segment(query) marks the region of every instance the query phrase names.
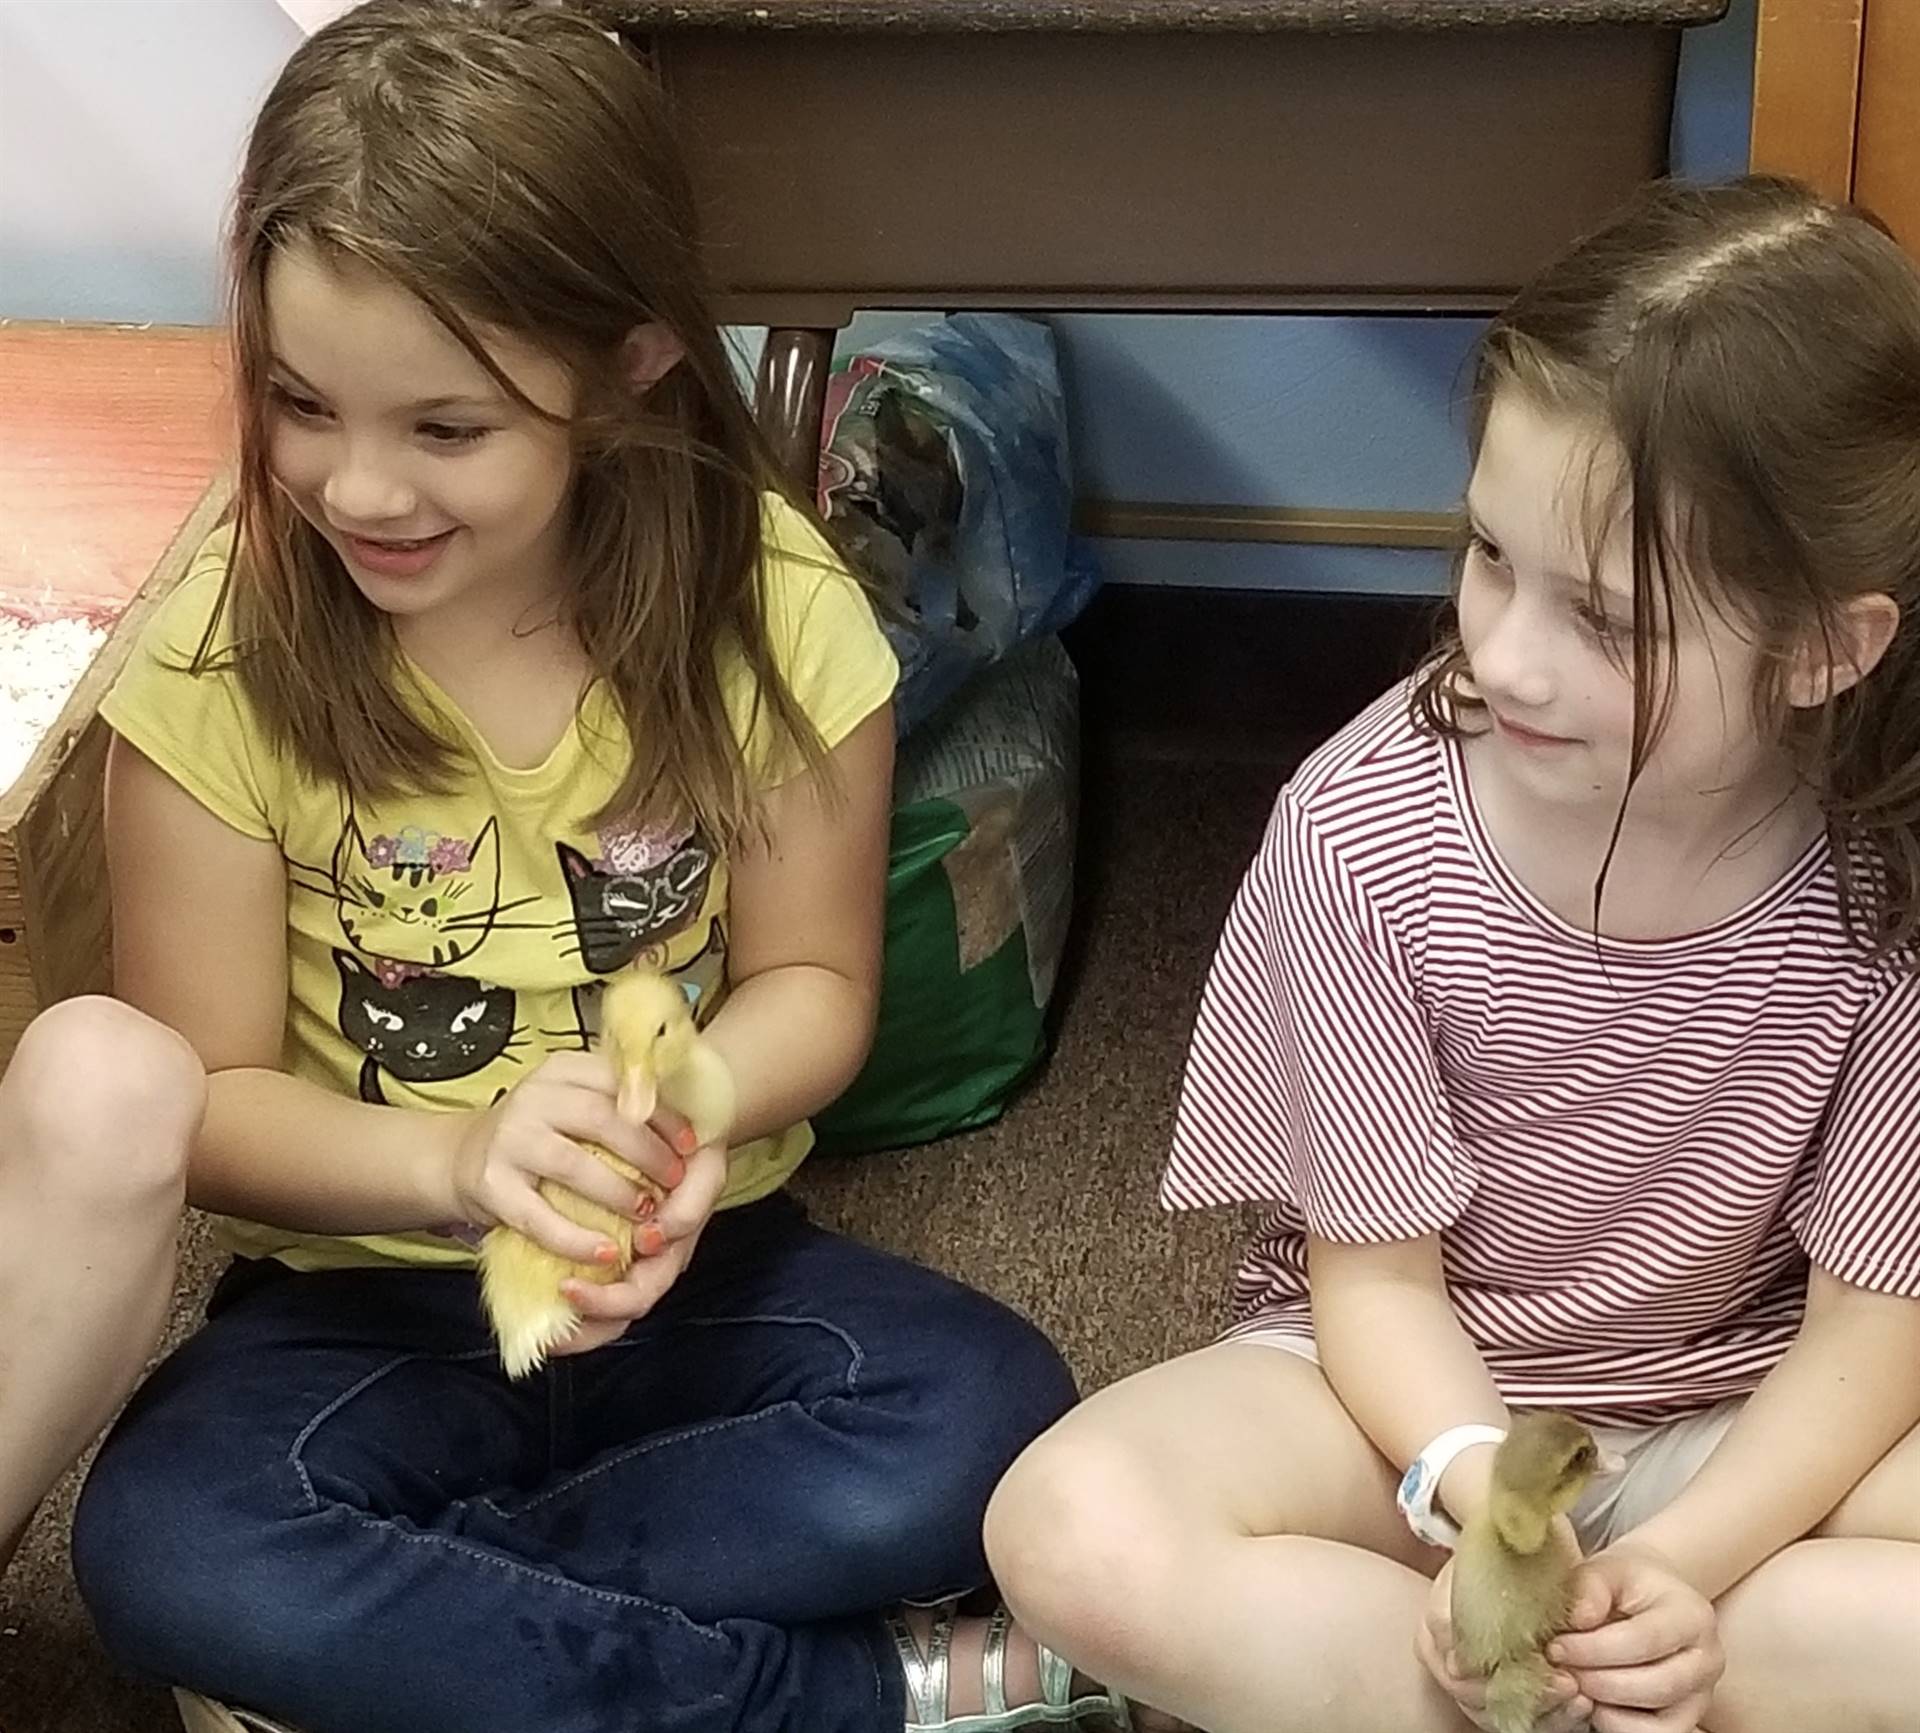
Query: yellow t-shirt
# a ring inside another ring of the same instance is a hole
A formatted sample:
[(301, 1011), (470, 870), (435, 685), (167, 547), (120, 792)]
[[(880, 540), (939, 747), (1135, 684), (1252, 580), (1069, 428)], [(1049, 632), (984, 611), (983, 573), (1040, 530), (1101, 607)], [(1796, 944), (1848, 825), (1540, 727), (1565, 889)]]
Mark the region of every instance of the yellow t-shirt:
[[(585, 1048), (596, 1028), (600, 982), (636, 959), (677, 976), (704, 1025), (727, 993), (727, 867), (699, 832), (631, 821), (584, 828), (620, 783), (624, 727), (598, 684), (547, 762), (524, 771), (501, 764), (441, 690), (410, 666), (422, 700), (454, 726), (470, 767), (446, 793), (357, 802), (274, 753), (237, 679), (228, 672), (186, 673), (218, 594), (233, 532), (213, 535), (150, 625), (101, 711), (113, 727), (236, 831), (278, 844), (288, 866), (289, 994), (283, 1061), (290, 1072), (363, 1101), (434, 1110), (485, 1107), (553, 1051)], [(890, 697), (898, 667), (860, 589), (815, 530), (787, 501), (766, 496), (763, 579), (773, 651), (796, 698), (831, 748)], [(448, 1232), (319, 1237), (232, 1219), (220, 1224), (229, 1248), (306, 1269), (389, 1263), (457, 1265), (474, 1261), (470, 1244)], [(805, 1123), (734, 1150), (723, 1207), (758, 1199), (782, 1185), (812, 1145)], [(773, 764), (753, 728), (754, 681), (731, 657), (721, 667), (724, 696), (756, 778), (769, 786), (795, 767)]]

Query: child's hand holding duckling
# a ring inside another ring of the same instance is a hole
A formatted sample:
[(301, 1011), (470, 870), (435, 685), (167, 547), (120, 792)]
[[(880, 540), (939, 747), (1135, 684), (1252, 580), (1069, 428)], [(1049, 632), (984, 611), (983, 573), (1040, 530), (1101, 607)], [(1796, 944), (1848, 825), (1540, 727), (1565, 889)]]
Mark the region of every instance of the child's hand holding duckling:
[[(1488, 1704), (1488, 1679), (1466, 1671), (1458, 1661), (1452, 1619), (1454, 1564), (1450, 1560), (1435, 1577), (1423, 1621), (1416, 1635), (1416, 1651), (1424, 1665), (1469, 1722), (1486, 1733), (1499, 1733)], [(1534, 1733), (1597, 1733), (1600, 1725), (1591, 1719), (1596, 1707), (1567, 1668), (1556, 1666)], [(1570, 1524), (1561, 1519), (1565, 1544), (1576, 1547)]]
[(729, 1170), (727, 1147), (714, 1143), (694, 1150), (685, 1160), (684, 1176), (666, 1195), (645, 1231), (636, 1232), (633, 1259), (621, 1276), (604, 1284), (574, 1280), (563, 1284), (562, 1293), (582, 1319), (574, 1334), (551, 1351), (557, 1357), (581, 1353), (619, 1338), (631, 1324), (648, 1313), (682, 1275), (726, 1185)]
[[(1573, 1578), (1582, 1554), (1569, 1517), (1595, 1474), (1617, 1468), (1586, 1427), (1563, 1413), (1533, 1412), (1516, 1417), (1492, 1458), (1484, 1499), (1464, 1519), (1454, 1558), (1442, 1572), (1428, 1616), (1429, 1668), (1471, 1718), (1494, 1733), (1536, 1733), (1557, 1722), (1581, 1726), (1588, 1703), (1573, 1677), (1558, 1671), (1546, 1655), (1549, 1643), (1568, 1628), (1574, 1597)], [(1445, 1619), (1444, 1634), (1433, 1633), (1435, 1619)]]
[[(479, 1246), (482, 1299), (509, 1378), (524, 1377), (562, 1347), (576, 1353), (603, 1344), (652, 1307), (685, 1267), (698, 1234), (723, 1191), (727, 1172), (723, 1146), (734, 1119), (735, 1089), (728, 1063), (702, 1036), (683, 988), (657, 971), (634, 967), (609, 981), (602, 999), (600, 1040), (588, 1060), (612, 1083), (612, 1101), (599, 1103), (599, 1118), (615, 1128), (625, 1150), (600, 1137), (572, 1154), (603, 1187), (610, 1176), (636, 1188), (623, 1211), (557, 1176), (539, 1181), (537, 1202), (569, 1223), (604, 1236), (591, 1262), (569, 1255), (510, 1220), (499, 1220)], [(651, 1144), (668, 1165), (651, 1170), (626, 1151)], [(602, 1303), (579, 1303), (597, 1293)], [(635, 1280), (637, 1262), (648, 1266)]]
[[(651, 1193), (679, 1184), (683, 1157), (643, 1121), (622, 1115), (617, 1109), (618, 1075), (604, 1055), (558, 1051), (547, 1058), (490, 1107), (446, 1116), (433, 1128), (443, 1134), (447, 1167), (448, 1219), (483, 1229), (507, 1225), (560, 1257), (584, 1263), (610, 1261), (615, 1249), (602, 1227), (581, 1222), (557, 1208), (544, 1189), (550, 1181), (607, 1212), (641, 1220), (652, 1213)], [(642, 1181), (620, 1174), (587, 1152), (587, 1144), (597, 1144), (615, 1153)]]
[(1469, 1720), (1491, 1733), (1696, 1733), (1724, 1666), (1713, 1605), (1656, 1548), (1629, 1536), (1583, 1562), (1569, 1515), (1593, 1475), (1622, 1468), (1579, 1423), (1563, 1415), (1538, 1411), (1518, 1418), (1494, 1457), (1485, 1500), (1464, 1524), (1456, 1556), (1438, 1574), (1417, 1646), (1422, 1660)]
[(551, 1352), (581, 1353), (615, 1339), (654, 1307), (683, 1272), (725, 1188), (729, 1172), (727, 1148), (738, 1105), (733, 1077), (725, 1058), (700, 1032), (690, 1003), (673, 980), (644, 969), (630, 969), (609, 984), (602, 1006), (603, 1044), (620, 1068), (617, 1106), (629, 1121), (647, 1123), (685, 1160), (681, 1175), (664, 1193), (653, 1215), (633, 1231), (632, 1257), (612, 1280), (588, 1279), (596, 1272), (576, 1273), (560, 1283), (559, 1295), (579, 1321)]
[[(1550, 1642), (1545, 1653), (1553, 1668), (1553, 1695), (1535, 1726), (1541, 1733), (1697, 1733), (1725, 1665), (1712, 1603), (1689, 1585), (1662, 1558), (1628, 1538), (1584, 1561), (1574, 1572), (1566, 1633)], [(1451, 1615), (1453, 1565), (1450, 1561), (1436, 1577), (1417, 1647), (1424, 1662), (1472, 1724), (1492, 1732), (1485, 1679), (1465, 1673), (1454, 1663)], [(1564, 1538), (1572, 1544), (1570, 1524)]]
[(1630, 1535), (1586, 1560), (1575, 1573), (1566, 1633), (1548, 1645), (1547, 1659), (1578, 1682), (1582, 1698), (1591, 1701), (1593, 1733), (1694, 1733), (1708, 1711), (1725, 1663), (1713, 1604), (1682, 1577), (1668, 1560)]

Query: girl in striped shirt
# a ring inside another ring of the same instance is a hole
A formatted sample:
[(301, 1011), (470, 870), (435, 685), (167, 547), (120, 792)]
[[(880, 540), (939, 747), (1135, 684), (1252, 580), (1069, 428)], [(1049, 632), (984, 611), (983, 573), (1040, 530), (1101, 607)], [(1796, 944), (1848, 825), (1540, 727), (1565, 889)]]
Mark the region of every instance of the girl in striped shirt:
[(989, 1551), (1021, 1624), (1095, 1677), (1216, 1733), (1450, 1733), (1485, 1721), (1479, 1688), (1448, 1665), (1446, 1539), (1485, 1499), (1492, 1445), (1515, 1410), (1553, 1405), (1583, 1418), (1626, 1463), (1573, 1513), (1586, 1562), (1544, 1733), (1909, 1733), (1920, 1728), (1920, 347), (1920, 275), (1874, 222), (1782, 181), (1656, 187), (1554, 264), (1490, 326), (1477, 367), (1457, 637), (1308, 760), (1284, 790), (1227, 925), (1198, 1020), (1163, 1196), (1175, 1208), (1258, 1200), (1270, 1211), (1235, 1280), (1235, 1321), (1222, 1342), (1100, 1393), (1034, 1446), (1004, 1481), (988, 1518)]

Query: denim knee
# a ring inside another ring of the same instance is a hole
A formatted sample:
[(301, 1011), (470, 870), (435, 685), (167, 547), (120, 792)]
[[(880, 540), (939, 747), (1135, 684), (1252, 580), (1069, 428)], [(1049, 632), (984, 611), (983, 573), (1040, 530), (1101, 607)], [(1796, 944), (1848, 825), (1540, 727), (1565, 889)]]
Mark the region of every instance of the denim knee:
[(847, 1501), (836, 1517), (850, 1529), (841, 1542), (857, 1548), (859, 1536), (916, 1536), (927, 1557), (967, 1559), (966, 1578), (985, 1578), (979, 1529), (993, 1488), (1020, 1453), (1075, 1403), (1073, 1378), (1055, 1346), (1028, 1320), (988, 1296), (963, 1291), (948, 1313), (948, 1327), (930, 1340), (912, 1387), (878, 1396), (876, 1424), (901, 1426), (914, 1440), (904, 1452), (912, 1472), (866, 1482), (857, 1501)]
[(1004, 1304), (984, 1294), (970, 1293), (969, 1304), (941, 1345), (948, 1362), (940, 1421), (958, 1445), (966, 1441), (984, 1457), (1004, 1457), (1006, 1464), (1035, 1437), (1056, 1422), (1077, 1400), (1076, 1384), (1057, 1347), (1036, 1325)]
[(190, 1684), (205, 1677), (212, 1657), (230, 1665), (238, 1648), (270, 1656), (277, 1648), (296, 1654), (311, 1647), (311, 1634), (277, 1628), (301, 1603), (289, 1579), (285, 1531), (299, 1513), (296, 1476), (286, 1467), (286, 1497), (263, 1500), (275, 1471), (264, 1463), (238, 1468), (212, 1439), (203, 1450), (184, 1451), (166, 1437), (164, 1418), (151, 1428), (123, 1423), (103, 1447), (83, 1490), (72, 1526), (72, 1564), (80, 1593), (108, 1653), (129, 1670), (169, 1682)]

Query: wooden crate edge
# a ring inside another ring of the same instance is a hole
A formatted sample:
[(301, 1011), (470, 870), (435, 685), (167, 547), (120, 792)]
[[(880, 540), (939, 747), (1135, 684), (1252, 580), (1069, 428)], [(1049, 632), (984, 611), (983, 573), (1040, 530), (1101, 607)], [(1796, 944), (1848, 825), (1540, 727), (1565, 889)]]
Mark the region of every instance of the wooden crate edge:
[(104, 770), (109, 731), (97, 709), (138, 642), (151, 616), (173, 590), (225, 510), (231, 495), (231, 479), (224, 473), (207, 486), (126, 608), (0, 807), (0, 833), (17, 908), (17, 945), (0, 950), (0, 968), (10, 979), (4, 998), (17, 997), (11, 982), (25, 980), (28, 992), (17, 1019), (8, 1003), (0, 1042), (9, 1046), (32, 1012), (76, 993), (110, 988), (110, 917), (104, 847)]
[(232, 475), (224, 473), (211, 481), (168, 543), (152, 571), (114, 623), (106, 642), (75, 686), (13, 785), (0, 798), (0, 831), (13, 833), (52, 781), (118, 675), (151, 614), (180, 581), (192, 559), (222, 516), (232, 495)]

